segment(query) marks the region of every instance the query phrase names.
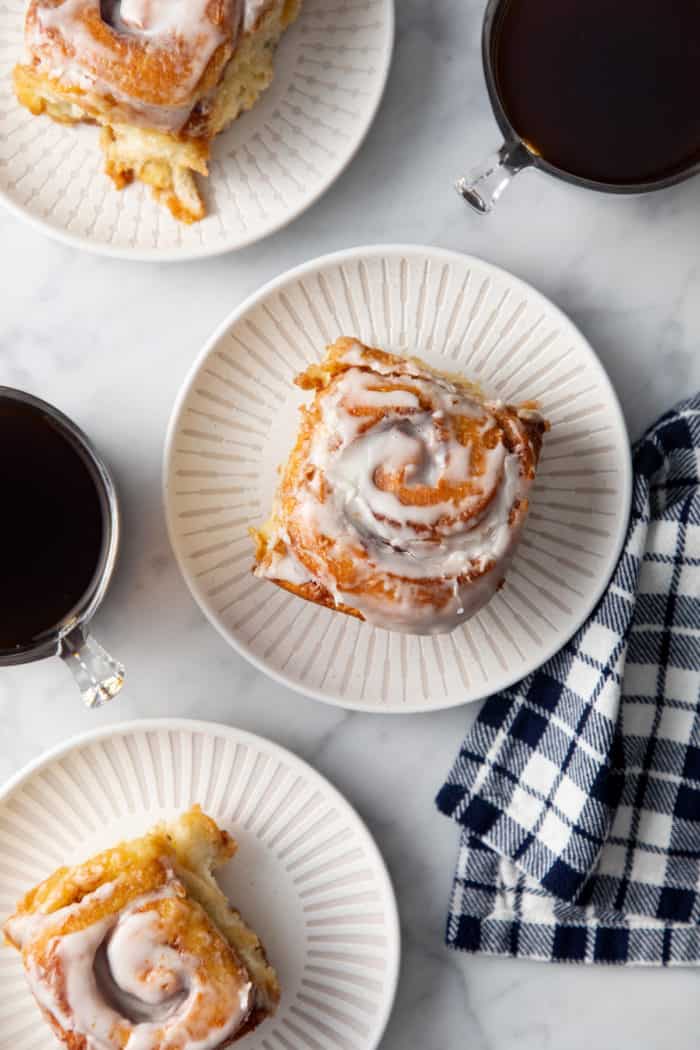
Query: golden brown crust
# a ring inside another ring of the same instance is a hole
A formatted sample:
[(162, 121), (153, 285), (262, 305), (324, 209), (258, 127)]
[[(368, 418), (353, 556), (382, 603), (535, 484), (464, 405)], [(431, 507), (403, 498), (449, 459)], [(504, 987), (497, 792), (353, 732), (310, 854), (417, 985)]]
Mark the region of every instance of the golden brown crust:
[[(281, 995), (276, 973), (267, 959), (264, 947), (257, 934), (248, 927), (238, 912), (230, 904), (217, 885), (213, 872), (235, 853), (237, 844), (196, 806), (171, 824), (160, 825), (158, 830), (165, 834), (177, 860), (176, 870), (190, 893), (204, 908), (247, 966), (256, 986), (260, 1009), (265, 1013), (273, 1013)], [(208, 822), (206, 833), (202, 833), (202, 818)]]
[(80, 69), (98, 81), (112, 85), (124, 98), (148, 105), (173, 107), (195, 102), (215, 86), (233, 50), (241, 15), (240, 0), (209, 0), (204, 15), (210, 27), (224, 38), (207, 64), (201, 77), (191, 82), (201, 41), (198, 36), (191, 39), (181, 35), (170, 39), (167, 47), (155, 45), (148, 36), (120, 32), (102, 19), (100, 4), (87, 0), (70, 16), (80, 27), (80, 37), (91, 44), (78, 52), (74, 43), (55, 28), (43, 29), (40, 15), (43, 9), (60, 9), (68, 0), (31, 0), (27, 12), (25, 26), (27, 37), (31, 41), (32, 65), (43, 63), (55, 69), (76, 64)]
[[(194, 176), (207, 174), (212, 140), (243, 112), (251, 108), (272, 80), (275, 48), (283, 32), (298, 14), (302, 0), (269, 0), (252, 31), (244, 33), (234, 50), (229, 40), (217, 48), (198, 83), (184, 101), (190, 105), (190, 117), (177, 133), (155, 128), (127, 100), (147, 106), (173, 105), (178, 101), (177, 84), (184, 82), (192, 58), (175, 51), (155, 54), (136, 37), (125, 37), (101, 21), (94, 11), (86, 17), (89, 30), (111, 47), (116, 60), (120, 89), (119, 99), (110, 92), (67, 84), (60, 79), (60, 65), (42, 60), (41, 44), (28, 63), (16, 65), (13, 76), (16, 98), (35, 115), (45, 114), (58, 123), (71, 124), (83, 122), (100, 124), (103, 130), (100, 142), (105, 156), (105, 171), (119, 191), (138, 179), (151, 187), (155, 197), (182, 223), (195, 223), (206, 216), (206, 208)], [(220, 0), (210, 0), (212, 24), (225, 26), (227, 5)], [(28, 31), (35, 20), (38, 0), (33, 0), (27, 18)], [(67, 45), (50, 41), (63, 57)], [(159, 69), (162, 58), (165, 63), (162, 76)]]
[[(334, 537), (316, 533), (295, 511), (302, 491), (311, 480), (317, 481), (310, 450), (323, 421), (324, 399), (333, 396), (340, 380), (348, 370), (359, 368), (377, 377), (372, 389), (378, 393), (416, 391), (407, 363), (424, 376), (446, 379), (457, 390), (480, 402), (486, 403), (477, 386), (463, 377), (433, 369), (417, 358), (402, 358), (344, 336), (331, 345), (321, 363), (309, 366), (295, 381), (300, 388), (314, 392), (314, 400), (302, 409), (297, 439), (283, 468), (270, 519), (260, 527), (250, 530), (255, 547), (255, 570), (281, 588), (318, 605), (362, 619), (366, 617), (352, 603), (342, 602), (319, 580), (330, 574), (341, 593), (351, 594), (361, 588), (363, 597), (391, 600), (393, 582), (378, 574), (368, 579), (363, 567), (369, 557), (363, 546), (336, 543)], [(374, 473), (375, 487), (395, 494), (404, 507), (427, 507), (454, 503), (456, 507), (465, 496), (471, 497), (465, 520), (481, 517), (496, 494), (488, 490), (480, 502), (478, 477), (483, 472), (481, 439), (479, 420), (465, 417), (451, 420), (452, 430), (460, 444), (471, 447), (471, 477), (432, 485), (409, 483), (401, 472), (393, 474), (380, 465)], [(507, 451), (518, 455), (522, 477), (530, 481), (534, 479), (544, 434), (550, 425), (538, 415), (532, 402), (522, 406), (488, 405), (496, 424), (484, 440), (501, 443)], [(445, 608), (451, 592), (442, 579), (411, 580), (414, 602)], [(274, 565), (291, 552), (312, 579), (301, 582), (275, 575)], [(382, 423), (384, 409), (370, 405), (357, 405), (351, 412), (357, 419), (365, 419), (367, 430)], [(508, 523), (515, 534), (520, 530), (528, 511), (528, 499), (520, 498), (511, 509)], [(416, 523), (411, 526), (429, 540), (435, 527)], [(494, 562), (487, 562), (473, 576), (474, 581), (493, 570)], [(350, 352), (354, 349), (361, 351), (361, 362)], [(400, 415), (403, 409), (394, 407), (391, 412)], [(320, 502), (326, 501), (321, 488)], [(428, 402), (420, 407), (430, 410)], [(439, 596), (445, 590), (444, 603)]]
[[(236, 1034), (221, 1045), (227, 1045), (251, 1030), (276, 1009), (280, 993), (277, 977), (256, 934), (246, 926), (239, 913), (232, 908), (214, 880), (213, 870), (234, 856), (237, 843), (196, 805), (174, 822), (159, 824), (142, 838), (119, 844), (74, 867), (62, 867), (24, 896), (3, 929), (7, 942), (22, 951), (14, 933), (27, 917), (48, 916), (84, 902), (81, 907), (58, 915), (59, 926), (48, 922), (23, 950), (25, 962), (51, 973), (55, 939), (116, 916), (135, 901), (169, 885), (168, 863), (181, 886), (175, 894), (153, 903), (176, 949), (195, 960), (215, 987), (238, 973), (240, 981), (253, 980), (254, 998), (250, 1015)], [(85, 1038), (64, 1028), (58, 1018), (42, 1010), (58, 1037), (72, 1050), (86, 1050)], [(109, 885), (110, 893), (87, 900), (89, 894)], [(60, 974), (54, 980), (53, 991), (60, 990)]]

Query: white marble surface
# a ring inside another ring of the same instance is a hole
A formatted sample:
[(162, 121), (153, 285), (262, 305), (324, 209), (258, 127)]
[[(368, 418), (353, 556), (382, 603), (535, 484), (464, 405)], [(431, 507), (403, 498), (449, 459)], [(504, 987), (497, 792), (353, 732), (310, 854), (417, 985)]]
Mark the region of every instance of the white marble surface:
[(497, 131), (486, 101), (478, 53), (482, 0), (398, 0), (398, 38), (395, 62), (384, 104), (360, 156), (327, 196), (287, 231), (240, 254), (196, 264), (152, 266), (99, 259), (59, 246), (5, 213), (0, 214), (2, 289), (0, 304), (0, 382), (23, 387), (59, 405), (93, 436), (116, 473), (124, 514), (124, 545), (114, 584), (95, 625), (98, 636), (128, 665), (128, 686), (112, 707), (96, 714), (82, 711), (67, 671), (56, 661), (0, 671), (0, 776), (5, 777), (52, 744), (96, 725), (142, 716), (177, 715), (224, 721), (269, 736), (309, 760), (345, 792), (371, 827), (388, 861), (398, 894), (404, 937), (403, 969), (397, 1002), (383, 1050), (568, 1050), (696, 1047), (697, 977), (693, 972), (614, 972), (462, 957), (443, 948), (442, 934), (457, 842), (456, 830), (433, 810), (433, 796), (475, 711), (464, 708), (442, 714), (402, 718), (345, 714), (276, 686), (234, 654), (202, 618), (181, 581), (167, 543), (160, 496), (161, 447), (170, 407), (191, 360), (214, 326), (249, 292), (284, 269), (317, 255), (354, 244), (395, 241), (432, 243), (477, 254), (510, 269), (546, 293), (574, 318), (595, 346), (618, 389), (633, 436), (678, 397), (700, 387), (700, 361), (695, 342), (700, 326), (700, 179), (655, 196), (624, 200), (588, 194), (528, 172), (520, 177), (491, 217), (483, 220), (468, 212), (451, 189), (451, 180), (497, 145)]

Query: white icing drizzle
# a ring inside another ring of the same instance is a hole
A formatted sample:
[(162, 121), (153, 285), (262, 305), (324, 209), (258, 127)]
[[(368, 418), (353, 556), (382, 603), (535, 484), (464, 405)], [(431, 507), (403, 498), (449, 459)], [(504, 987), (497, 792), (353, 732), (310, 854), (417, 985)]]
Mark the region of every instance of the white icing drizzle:
[[(251, 981), (230, 978), (225, 988), (207, 983), (205, 962), (173, 948), (156, 904), (167, 899), (183, 901), (185, 891), (166, 861), (167, 881), (160, 889), (136, 898), (116, 914), (110, 914), (73, 933), (62, 935), (58, 932), (67, 919), (112, 894), (117, 883), (107, 883), (75, 904), (52, 913), (18, 917), (7, 923), (7, 934), (22, 949), (30, 987), (39, 1005), (58, 1021), (64, 1030), (86, 1038), (86, 1050), (207, 1050), (215, 1050), (242, 1026), (254, 1003)], [(41, 958), (32, 951), (32, 942), (48, 933), (50, 937), (45, 953), (51, 965), (43, 967)]]
[(258, 20), (264, 15), (271, 5), (271, 0), (245, 0), (244, 32), (248, 33), (257, 28)]
[[(272, 554), (256, 570), (257, 575), (298, 585), (312, 581), (322, 584), (338, 602), (359, 610), (369, 622), (384, 628), (412, 633), (438, 633), (450, 630), (477, 612), (491, 597), (503, 579), (516, 544), (523, 515), (513, 513), (526, 498), (533, 480), (523, 468), (523, 452), (531, 452), (526, 428), (519, 426), (518, 444), (512, 452), (501, 441), (485, 443), (488, 433), (499, 425), (493, 415), (502, 405), (487, 402), (408, 360), (399, 368), (376, 359), (365, 360), (360, 344), (345, 350), (341, 361), (352, 366), (321, 396), (322, 416), (306, 456), (313, 475), (295, 491), (295, 506), (285, 528), (267, 539)], [(351, 590), (343, 590), (328, 563), (341, 554), (352, 556), (356, 574)], [(475, 440), (462, 445), (452, 424), (457, 416), (474, 422)], [(330, 556), (324, 559), (302, 537), (331, 539)], [(435, 602), (425, 601), (426, 582), (434, 589)], [(383, 413), (377, 420), (366, 412), (374, 407)], [(378, 390), (390, 385), (403, 385), (406, 389)], [(430, 489), (430, 500), (421, 500), (423, 489)]]
[(109, 95), (129, 109), (132, 119), (161, 130), (178, 131), (184, 126), (196, 101), (195, 91), (216, 49), (229, 38), (234, 46), (242, 27), (243, 0), (227, 0), (227, 22), (225, 27), (214, 24), (208, 16), (209, 0), (113, 0), (109, 34), (139, 44), (147, 60), (157, 63), (160, 53), (174, 55), (177, 44), (184, 59), (179, 63), (177, 80), (168, 86), (168, 103), (131, 94), (122, 87), (129, 58), (106, 45), (92, 35), (85, 14), (100, 16), (100, 0), (63, 0), (55, 6), (45, 0), (34, 0), (27, 23), (26, 43), (29, 54), (40, 70), (67, 87), (77, 87), (104, 96)]

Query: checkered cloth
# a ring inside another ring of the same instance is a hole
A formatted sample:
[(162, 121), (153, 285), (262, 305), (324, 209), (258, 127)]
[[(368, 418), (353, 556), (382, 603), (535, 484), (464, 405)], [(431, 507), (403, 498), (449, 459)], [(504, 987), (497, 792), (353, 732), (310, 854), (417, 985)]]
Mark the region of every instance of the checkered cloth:
[(634, 449), (635, 482), (630, 530), (610, 587), (587, 623), (553, 660), (518, 684), (486, 702), (437, 798), (438, 808), (461, 824), (462, 836), (447, 928), (447, 944), (470, 952), (581, 963), (671, 965), (700, 962), (700, 394), (662, 417)]

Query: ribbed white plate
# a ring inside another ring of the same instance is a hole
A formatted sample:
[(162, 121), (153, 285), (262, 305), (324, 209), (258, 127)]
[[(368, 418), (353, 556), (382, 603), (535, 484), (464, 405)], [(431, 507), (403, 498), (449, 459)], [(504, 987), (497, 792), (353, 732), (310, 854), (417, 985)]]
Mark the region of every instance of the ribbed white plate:
[[(185, 720), (152, 720), (102, 729), (68, 742), (21, 773), (0, 793), (0, 918), (5, 919), (23, 893), (61, 864), (78, 862), (124, 838), (140, 835), (161, 818), (172, 818), (196, 801), (239, 841), (239, 852), (218, 876), (223, 889), (261, 937), (281, 980), (282, 998), (278, 1013), (243, 1041), (246, 1050), (375, 1050), (392, 1007), (398, 974), (400, 943), (396, 903), (386, 869), (369, 833), (352, 808), (327, 781), (294, 755), (263, 739), (232, 728)], [(58, 1045), (41, 1016), (27, 988), (18, 954), (7, 947), (0, 949), (0, 1050), (52, 1050)]]
[[(597, 602), (615, 566), (625, 534), (631, 491), (630, 453), (622, 413), (608, 379), (589, 345), (558, 309), (518, 279), (480, 260), (431, 248), (381, 247), (350, 251), (315, 261), (276, 280), (238, 308), (215, 334), (195, 364), (174, 409), (167, 442), (164, 473), (167, 522), (176, 557), (195, 599), (218, 630), (255, 664), (294, 689), (342, 706), (380, 712), (426, 711), (481, 698), (521, 678), (545, 661), (573, 634)], [(252, 547), (247, 528), (267, 517), (277, 479), (276, 469), (292, 446), (304, 395), (292, 383), (294, 375), (321, 356), (325, 345), (343, 333), (394, 351), (403, 349), (480, 382), (487, 393), (508, 400), (537, 399), (553, 425), (545, 445), (526, 532), (504, 588), (477, 617), (449, 635), (423, 638), (389, 633), (306, 602), (250, 575)]]
[(188, 227), (176, 222), (165, 208), (154, 203), (150, 189), (138, 183), (119, 193), (104, 174), (98, 128), (62, 126), (45, 117), (35, 118), (14, 99), (11, 70), (23, 54), (23, 23), (27, 0), (4, 0), (0, 5), (0, 197), (10, 208), (58, 238), (104, 254), (131, 258), (182, 260), (221, 253), (253, 243), (291, 221), (315, 201), (346, 167), (364, 138), (381, 99), (391, 59), (394, 30), (393, 0), (305, 0), (300, 18), (283, 39), (276, 58), (276, 77), (272, 86), (253, 108), (215, 141), (209, 179), (199, 181), (211, 211), (206, 220)]

